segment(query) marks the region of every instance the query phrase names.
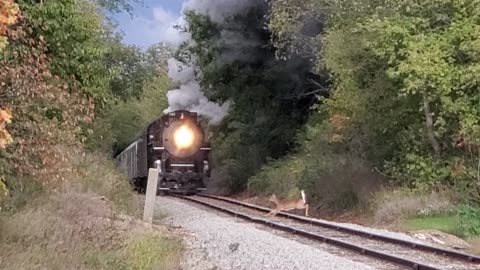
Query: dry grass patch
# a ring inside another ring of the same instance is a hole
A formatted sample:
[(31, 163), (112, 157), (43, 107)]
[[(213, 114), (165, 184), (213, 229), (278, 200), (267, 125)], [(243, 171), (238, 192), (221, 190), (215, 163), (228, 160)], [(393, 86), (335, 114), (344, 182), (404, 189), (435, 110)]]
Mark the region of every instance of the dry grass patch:
[(119, 172), (112, 160), (99, 153), (91, 153), (70, 161), (74, 168), (68, 177), (69, 181), (62, 187), (65, 192), (73, 191), (85, 193), (95, 193), (104, 196), (114, 203), (113, 204), (116, 211), (139, 217), (141, 216), (142, 202), (141, 197), (134, 193), (127, 178)]
[(457, 200), (453, 193), (447, 191), (426, 193), (422, 192), (417, 192), (404, 189), (393, 189), (376, 193), (372, 201), (372, 207), (374, 222), (380, 225), (387, 225), (398, 226), (400, 221), (407, 218), (418, 216), (426, 216), (450, 212), (454, 210)]
[(118, 215), (114, 212), (111, 201), (89, 194), (71, 193), (52, 194), (47, 198), (39, 199), (23, 210), (11, 216), (4, 216), (0, 218), (0, 249), (2, 253), (0, 260), (3, 269), (127, 269), (173, 269), (178, 263), (183, 250), (181, 241), (176, 237), (171, 237), (169, 232), (158, 227), (150, 228), (134, 218), (123, 215)]
[[(175, 269), (183, 253), (183, 246), (180, 238), (160, 226), (149, 226), (137, 219), (141, 212), (141, 197), (132, 191), (127, 179), (118, 172), (112, 161), (101, 155), (88, 154), (67, 162), (71, 167), (65, 175), (68, 182), (58, 188), (56, 193), (47, 191), (17, 195), (30, 199), (10, 211), (0, 214), (0, 264), (2, 269), (8, 270), (27, 269), (31, 270), (40, 269), (58, 270), (71, 269), (133, 270), (154, 269)], [(18, 200), (13, 198), (13, 205)]]

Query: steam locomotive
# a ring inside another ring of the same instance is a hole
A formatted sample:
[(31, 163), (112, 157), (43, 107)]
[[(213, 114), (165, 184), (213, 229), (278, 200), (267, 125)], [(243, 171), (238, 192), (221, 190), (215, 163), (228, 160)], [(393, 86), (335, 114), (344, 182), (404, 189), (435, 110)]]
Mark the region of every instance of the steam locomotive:
[(210, 145), (206, 140), (204, 130), (200, 124), (196, 113), (183, 110), (179, 110), (167, 114), (156, 120), (149, 125), (138, 139), (133, 142), (115, 158), (120, 169), (126, 174), (137, 191), (145, 192), (149, 168), (157, 168), (159, 172), (157, 194), (175, 193), (194, 194), (206, 189), (206, 183), (210, 177), (209, 153), (211, 149)]

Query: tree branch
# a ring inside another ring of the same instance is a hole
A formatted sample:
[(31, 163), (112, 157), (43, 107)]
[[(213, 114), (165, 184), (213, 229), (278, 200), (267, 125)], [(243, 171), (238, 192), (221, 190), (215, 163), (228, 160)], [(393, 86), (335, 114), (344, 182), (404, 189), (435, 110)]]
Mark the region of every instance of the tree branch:
[(434, 126), (433, 115), (431, 111), (430, 104), (430, 100), (429, 102), (427, 94), (425, 91), (423, 94), (423, 107), (425, 116), (425, 120), (427, 135), (430, 141), (432, 147), (434, 151), (434, 154), (436, 159), (440, 158), (441, 152), (441, 150), (440, 145), (435, 137), (434, 130)]

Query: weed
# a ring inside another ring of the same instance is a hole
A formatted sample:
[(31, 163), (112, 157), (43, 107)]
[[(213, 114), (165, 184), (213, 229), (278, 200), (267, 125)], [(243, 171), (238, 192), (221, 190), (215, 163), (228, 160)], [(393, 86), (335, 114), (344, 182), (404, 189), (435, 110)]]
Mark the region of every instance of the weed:
[(129, 266), (125, 259), (120, 255), (115, 252), (111, 251), (106, 251), (86, 249), (84, 252), (83, 258), (84, 258), (83, 262), (85, 266), (91, 269), (114, 270), (130, 270)]
[(12, 189), (11, 211), (0, 214), (0, 261), (3, 269), (50, 269), (54, 270), (73, 269), (137, 270), (150, 269), (173, 269), (180, 257), (183, 249), (181, 241), (173, 237), (167, 237), (167, 233), (145, 228), (141, 222), (129, 217), (123, 219), (121, 213), (135, 214), (140, 212), (139, 196), (132, 192), (127, 180), (117, 171), (112, 161), (100, 154), (87, 154), (69, 162), (72, 168), (64, 175), (68, 182), (53, 192), (40, 188), (38, 193), (32, 192), (37, 186), (28, 184), (25, 188)]
[(459, 210), (460, 221), (459, 225), (460, 229), (466, 237), (471, 237), (480, 236), (480, 209), (469, 206), (462, 206)]
[(179, 254), (182, 254), (183, 250), (182, 244), (177, 239), (161, 236), (154, 236), (147, 235), (133, 238), (123, 252), (132, 270), (153, 269), (164, 270), (173, 269), (179, 262)]
[(456, 199), (454, 195), (448, 192), (437, 192), (423, 193), (406, 189), (395, 189), (391, 190), (386, 190), (376, 193), (372, 199), (371, 204), (374, 220), (378, 224), (397, 224), (402, 220), (419, 216), (430, 216), (443, 213), (448, 213), (454, 211)]
[(65, 186), (65, 190), (70, 191), (93, 192), (106, 197), (113, 202), (116, 209), (121, 212), (130, 214), (139, 217), (141, 207), (139, 198), (132, 190), (127, 178), (118, 171), (113, 161), (108, 158), (104, 155), (99, 153), (90, 153), (71, 161), (74, 168), (73, 173), (69, 176), (69, 180)]
[(444, 214), (438, 214), (440, 215), (425, 216), (421, 217), (417, 217), (405, 220), (402, 225), (405, 229), (410, 230), (436, 230), (441, 231), (459, 236), (463, 236), (462, 232), (459, 228), (459, 219), (458, 215)]

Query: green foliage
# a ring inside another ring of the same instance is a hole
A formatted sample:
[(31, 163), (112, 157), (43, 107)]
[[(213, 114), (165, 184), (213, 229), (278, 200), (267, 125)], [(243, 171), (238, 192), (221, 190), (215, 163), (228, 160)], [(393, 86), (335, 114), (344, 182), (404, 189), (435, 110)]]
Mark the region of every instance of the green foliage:
[(269, 43), (271, 33), (263, 28), (265, 7), (260, 5), (226, 19), (225, 23), (217, 24), (207, 17), (190, 12), (186, 12), (187, 30), (192, 36), (194, 43), (183, 45), (176, 56), (186, 61), (193, 61), (194, 66), (198, 69), (199, 79), (206, 96), (219, 103), (229, 101), (233, 102), (228, 116), (220, 126), (212, 129), (214, 136), (214, 155), (215, 167), (219, 170), (232, 191), (239, 191), (246, 188), (247, 179), (258, 171), (268, 158), (276, 159), (282, 157), (292, 148), (297, 129), (306, 121), (309, 110), (315, 99), (311, 92), (317, 87), (310, 84), (307, 75), (312, 64), (305, 58), (295, 54), (288, 60), (275, 60), (275, 49)]
[(123, 270), (129, 270), (128, 264), (123, 257), (119, 255), (114, 252), (105, 251), (101, 252), (97, 251), (93, 252), (89, 251), (86, 251), (83, 257), (85, 265), (91, 269), (116, 270), (114, 269)]
[(292, 157), (289, 159), (283, 159), (270, 162), (266, 165), (254, 176), (249, 179), (248, 184), (248, 191), (264, 195), (275, 194), (280, 197), (286, 198), (291, 197), (297, 198), (299, 193), (298, 184), (301, 174), (305, 169), (304, 160), (296, 157)]
[(320, 33), (323, 32), (325, 12), (322, 10), (325, 5), (324, 1), (308, 0), (304, 1), (286, 0), (277, 0), (275, 1), (270, 1), (270, 6), (271, 10), (268, 22), (268, 27), (272, 33), (272, 40), (277, 50), (276, 53), (277, 57), (285, 59), (289, 57), (291, 53), (298, 54), (311, 58), (315, 58), (318, 52), (321, 48), (321, 38)]
[(137, 89), (141, 94), (139, 98), (130, 98), (125, 101), (120, 101), (114, 105), (103, 115), (95, 120), (93, 127), (93, 134), (89, 138), (87, 145), (89, 149), (102, 151), (108, 153), (120, 151), (126, 147), (138, 136), (142, 133), (147, 125), (154, 120), (162, 115), (164, 110), (169, 106), (166, 98), (166, 94), (172, 83), (165, 73), (159, 71), (158, 74), (151, 73), (145, 76), (139, 89)]
[(460, 207), (459, 213), (460, 219), (460, 223), (459, 225), (460, 229), (466, 237), (472, 237), (479, 236), (480, 234), (480, 209), (469, 206), (465, 206), (461, 208)]
[(66, 79), (72, 79), (80, 84), (83, 92), (95, 98), (97, 104), (105, 104), (111, 97), (109, 83), (115, 73), (116, 69), (108, 65), (108, 56), (110, 49), (110, 43), (106, 35), (109, 31), (99, 8), (96, 4), (89, 1), (75, 0), (34, 2), (27, 0), (20, 0), (19, 4), (21, 9), (32, 25), (33, 31), (35, 35), (45, 41), (48, 49), (47, 55), (51, 60), (50, 65), (52, 73)]
[(173, 269), (179, 261), (179, 256), (183, 251), (183, 245), (178, 239), (169, 237), (149, 236), (145, 236), (134, 240), (125, 248), (125, 255), (132, 270), (151, 269)]
[[(473, 10), (480, 9), (480, 4), (475, 1), (470, 3), (443, 1), (426, 1), (412, 8), (410, 1), (401, 1), (384, 7), (401, 12), (385, 17), (369, 16), (359, 19), (358, 28), (347, 31), (360, 33), (366, 40), (367, 49), (372, 53), (370, 57), (384, 64), (385, 71), (383, 79), (395, 86), (396, 102), (402, 103), (403, 111), (410, 115), (410, 120), (403, 125), (409, 131), (399, 132), (397, 136), (389, 137), (398, 145), (404, 145), (404, 149), (392, 149), (396, 156), (393, 160), (394, 167), (402, 171), (399, 176), (433, 187), (452, 178), (449, 168), (449, 160), (456, 156), (465, 160), (472, 165), (472, 160), (452, 147), (453, 137), (468, 130), (476, 130), (480, 124), (479, 99), (476, 82), (471, 79), (478, 63), (475, 56), (478, 53), (473, 45), (479, 40), (474, 34), (477, 16)], [(375, 81), (367, 81), (365, 86), (375, 95)], [(466, 135), (471, 143), (475, 143), (478, 139), (474, 132)], [(443, 11), (445, 17), (440, 20), (436, 15)], [(390, 99), (381, 103), (391, 103)], [(382, 71), (376, 68), (376, 73)], [(432, 122), (429, 127), (429, 117)]]
[[(35, 179), (44, 186), (53, 185), (63, 181), (62, 175), (66, 169), (59, 166), (66, 157), (75, 154), (84, 138), (81, 133), (81, 126), (92, 121), (94, 106), (89, 98), (81, 94), (75, 82), (70, 85), (63, 79), (53, 76), (49, 70), (49, 62), (46, 56), (46, 43), (31, 36), (32, 29), (26, 19), (22, 21), (8, 32), (11, 43), (0, 62), (0, 103), (11, 108), (15, 121), (8, 127), (15, 141), (6, 149), (6, 153), (2, 155), (6, 162), (2, 162), (1, 171), (10, 173), (5, 179), (9, 188), (18, 187), (18, 191), (28, 190), (21, 181), (31, 178)], [(60, 152), (56, 145), (69, 145), (72, 150), (68, 152)]]
[[(386, 168), (392, 173), (392, 175), (402, 180), (402, 183), (421, 190), (428, 190), (436, 186), (448, 185), (449, 184), (448, 180), (452, 174), (452, 165), (447, 162), (438, 161), (429, 156), (423, 156), (408, 152), (402, 160), (397, 160), (396, 163), (391, 162), (386, 164)], [(405, 179), (402, 178), (409, 175), (409, 178)], [(398, 164), (402, 164), (404, 166), (398, 166)]]
[(144, 127), (142, 121), (140, 117), (140, 112), (138, 107), (136, 103), (126, 103), (122, 102), (112, 107), (109, 118), (110, 124), (115, 142), (116, 148), (121, 149), (125, 148), (134, 138), (136, 136), (141, 133)]
[[(14, 140), (1, 154), (0, 171), (10, 192), (7, 208), (14, 209), (22, 205), (42, 190), (56, 189), (68, 180), (66, 176), (73, 167), (64, 162), (80, 154), (87, 140), (91, 149), (110, 153), (116, 139), (112, 135), (111, 119), (120, 122), (120, 129), (125, 120), (110, 114), (113, 102), (120, 98), (136, 104), (134, 109), (113, 107), (127, 118), (136, 115), (144, 121), (149, 121), (165, 107), (165, 93), (168, 83), (163, 71), (164, 57), (169, 51), (169, 46), (159, 46), (149, 54), (141, 52), (136, 48), (124, 45), (104, 17), (102, 8), (94, 2), (80, 0), (26, 1), (18, 1), (21, 14), (19, 22), (7, 29), (2, 23), (0, 35), (7, 34), (10, 45), (2, 53), (0, 60), (0, 87), (1, 119), (5, 118), (3, 109), (8, 106), (15, 117), (14, 122), (7, 127)], [(117, 129), (113, 131), (124, 144), (132, 137), (124, 138), (121, 130)], [(144, 127), (134, 126), (128, 136), (132, 136)], [(1, 133), (0, 144), (12, 139)], [(11, 25), (16, 21), (9, 16), (15, 12), (5, 17)], [(115, 5), (127, 2), (115, 1), (107, 1)]]
[(141, 2), (137, 0), (130, 1), (128, 0), (96, 0), (97, 4), (101, 7), (107, 11), (112, 12), (120, 12), (125, 11), (129, 13), (131, 13), (133, 9), (132, 5), (130, 4), (133, 2)]
[(112, 42), (108, 57), (110, 65), (115, 68), (117, 72), (110, 82), (110, 87), (113, 95), (125, 101), (131, 98), (140, 98), (143, 91), (143, 84), (157, 73), (155, 59), (156, 55), (142, 52), (139, 48), (132, 46), (126, 46), (120, 42), (119, 38), (116, 38), (115, 42)]
[[(476, 23), (480, 2), (424, 1), (420, 4), (410, 1), (382, 2), (366, 0), (356, 1), (325, 1), (322, 6), (330, 9), (327, 34), (324, 38), (325, 47), (316, 64), (320, 71), (325, 65), (334, 75), (335, 83), (332, 98), (325, 101), (319, 112), (325, 122), (332, 124), (332, 117), (339, 115), (348, 119), (341, 130), (333, 130), (327, 125), (312, 126), (317, 136), (330, 137), (327, 141), (340, 155), (352, 154), (385, 169), (402, 184), (423, 189), (433, 188), (439, 185), (452, 185), (472, 170), (476, 170), (476, 158), (455, 147), (455, 137), (464, 133), (470, 145), (475, 145), (478, 140), (477, 132), (480, 122), (478, 86), (473, 78), (478, 62), (476, 57), (478, 37), (473, 34), (477, 29)], [(466, 167), (462, 174), (453, 169), (460, 159)], [(292, 16), (298, 23), (304, 22), (303, 18)], [(286, 16), (281, 13), (277, 16)]]
[[(480, 97), (478, 93), (478, 81), (474, 75), (478, 69), (478, 25), (480, 10), (480, 1), (461, 1), (435, 0), (418, 2), (408, 0), (396, 1), (354, 0), (328, 1), (304, 1), (276, 0), (270, 2), (271, 11), (268, 24), (279, 57), (286, 60), (292, 53), (303, 53), (313, 58), (316, 64), (315, 71), (321, 75), (327, 68), (333, 79), (329, 97), (320, 99), (310, 120), (297, 136), (298, 153), (280, 162), (280, 167), (274, 161), (250, 180), (258, 192), (273, 191), (278, 182), (272, 181), (280, 171), (288, 175), (285, 168), (299, 158), (304, 168), (284, 184), (292, 190), (295, 186), (310, 189), (316, 199), (325, 199), (320, 191), (322, 186), (330, 187), (343, 181), (336, 193), (354, 194), (358, 197), (355, 186), (355, 172), (371, 171), (372, 167), (380, 168), (379, 172), (394, 179), (397, 184), (424, 191), (447, 186), (465, 194), (470, 202), (479, 202), (479, 157)], [(316, 21), (318, 28), (326, 27), (326, 33), (312, 31), (312, 21)], [(366, 179), (379, 178), (377, 173), (363, 173)], [(352, 163), (363, 164), (355, 168), (350, 167)]]
[[(0, 204), (6, 197), (7, 195), (8, 197), (8, 190), (4, 182), (4, 178), (2, 176), (0, 179)], [(2, 207), (0, 207), (0, 212), (2, 209)]]
[(183, 246), (180, 240), (176, 238), (161, 236), (146, 234), (148, 235), (140, 235), (138, 239), (132, 239), (125, 248), (121, 250), (111, 251), (86, 251), (84, 257), (85, 264), (92, 269), (117, 270), (135, 270), (154, 269), (165, 270), (174, 269), (178, 266), (179, 260), (183, 251)]
[(19, 9), (17, 4), (12, 0), (5, 0), (0, 7), (0, 53), (4, 50), (8, 43), (8, 41), (6, 35), (6, 31), (8, 26), (12, 25), (17, 21)]

